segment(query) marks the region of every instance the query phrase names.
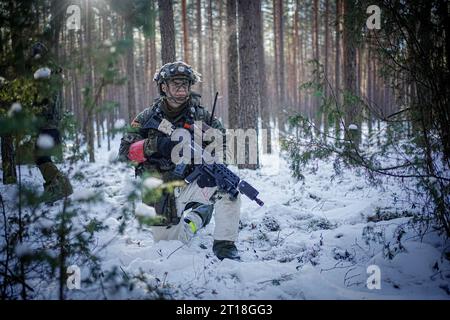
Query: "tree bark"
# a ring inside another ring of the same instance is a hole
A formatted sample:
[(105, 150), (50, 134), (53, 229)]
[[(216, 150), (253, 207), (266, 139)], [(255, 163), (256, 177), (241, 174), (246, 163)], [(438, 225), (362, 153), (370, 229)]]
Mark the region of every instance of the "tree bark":
[(324, 65), (324, 71), (326, 79), (325, 87), (324, 91), (325, 97), (328, 97), (329, 88), (329, 84), (328, 84), (330, 80), (328, 77), (329, 77), (329, 0), (325, 0), (325, 36)]
[[(257, 122), (259, 109), (260, 109), (258, 60), (254, 58), (258, 56), (258, 47), (256, 34), (257, 30), (257, 23), (253, 13), (260, 9), (260, 1), (238, 0), (239, 24), (239, 49), (240, 87), (240, 106), (242, 121), (242, 129), (254, 129), (258, 132)], [(256, 156), (256, 163), (250, 163), (249, 153), (253, 152), (257, 152), (257, 146), (246, 142), (245, 163), (238, 166), (241, 168), (256, 169), (258, 166), (258, 159)]]
[[(319, 16), (318, 0), (313, 0), (313, 32), (312, 36), (313, 46), (313, 58), (316, 62), (320, 64), (319, 38), (319, 28), (318, 19), (319, 21), (318, 14)], [(313, 96), (312, 99), (312, 111), (314, 115), (314, 118), (319, 118), (315, 116), (318, 114), (319, 99), (317, 96)], [(316, 68), (320, 68), (318, 64), (314, 67)], [(320, 79), (316, 79), (317, 82)], [(320, 119), (316, 119), (317, 122)]]
[(260, 86), (259, 90), (260, 102), (260, 112), (262, 128), (263, 129), (267, 130), (267, 145), (263, 147), (263, 152), (268, 154), (272, 153), (271, 138), (270, 113), (268, 101), (267, 87), (265, 58), (264, 43), (264, 38), (263, 17), (261, 9), (261, 6), (259, 6), (254, 18), (256, 22), (258, 41), (257, 39), (258, 47), (258, 61)]
[(294, 14), (294, 25), (293, 30), (294, 28), (293, 50), (293, 80), (292, 78), (293, 84), (293, 96), (294, 110), (298, 112), (298, 86), (299, 88), (297, 75), (298, 67), (298, 62), (299, 40), (299, 1), (297, 0), (296, 2), (296, 6)]
[(189, 64), (190, 63), (189, 50), (189, 38), (187, 21), (187, 17), (186, 0), (182, 0), (181, 4), (182, 6), (182, 15), (183, 35), (183, 43), (184, 61)]
[(207, 98), (212, 101), (213, 98), (217, 89), (216, 72), (215, 54), (214, 39), (214, 30), (212, 16), (212, 0), (209, 0), (208, 11), (208, 30), (209, 28), (208, 37), (208, 42), (209, 52), (208, 56), (209, 62), (210, 67), (209, 68), (210, 76), (208, 80), (209, 86), (209, 90)]
[[(201, 4), (201, 0), (197, 0), (196, 2), (197, 20), (196, 18), (197, 23), (196, 27), (197, 39), (198, 46), (197, 47), (197, 69), (200, 74), (202, 74), (203, 70), (202, 47), (203, 38), (202, 40), (202, 19)], [(202, 93), (203, 85), (201, 81), (198, 84), (198, 90), (201, 95)]]
[(340, 88), (341, 82), (340, 84), (341, 70), (341, 0), (336, 0), (336, 15), (335, 36), (335, 40), (336, 44), (335, 51), (336, 49), (335, 62), (335, 85), (336, 103), (339, 104), (340, 102)]
[(318, 37), (319, 33), (318, 22), (318, 0), (313, 0), (313, 57), (316, 61), (320, 59), (319, 50), (319, 44)]
[(173, 12), (172, 0), (158, 0), (159, 12), (160, 13), (159, 17), (161, 37), (161, 56), (162, 64), (170, 63), (176, 60), (175, 45), (175, 32)]
[(1, 150), (2, 162), (3, 180), (3, 184), (14, 184), (17, 182), (16, 165), (14, 147), (13, 141), (13, 137), (9, 135), (1, 135)]
[(149, 104), (152, 104), (154, 98), (156, 98), (159, 93), (155, 84), (153, 81), (153, 77), (158, 67), (157, 63), (156, 50), (156, 35), (155, 31), (156, 27), (156, 17), (155, 0), (151, 0), (150, 4), (150, 8), (151, 16), (149, 43), (150, 47), (149, 46), (150, 56), (150, 73), (151, 91), (150, 89), (151, 95), (149, 100)]
[(95, 162), (95, 157), (94, 148), (95, 150), (94, 141), (94, 93), (95, 89), (94, 82), (94, 67), (92, 61), (92, 52), (91, 48), (92, 42), (92, 8), (90, 2), (92, 0), (88, 0), (86, 3), (85, 13), (86, 11), (86, 31), (87, 53), (87, 61), (89, 68), (86, 77), (85, 95), (84, 99), (85, 119), (85, 125), (87, 145), (87, 149), (89, 157), (89, 162)]
[[(225, 59), (219, 59), (219, 89), (220, 95), (223, 99), (218, 100), (218, 111), (219, 111), (218, 115), (223, 119), (224, 119), (223, 124), (227, 126), (228, 124), (226, 123), (228, 118), (227, 113), (227, 109), (224, 107), (227, 105), (226, 96), (227, 98), (226, 91), (226, 86), (225, 63)], [(219, 37), (219, 47), (218, 51), (219, 53), (219, 57), (223, 57), (225, 54), (223, 36), (224, 33), (223, 28), (223, 10), (224, 10), (223, 6), (224, 0), (219, 0), (219, 29), (218, 33)]]
[(237, 35), (236, 0), (226, 0), (227, 20), (227, 59), (228, 99), (228, 117), (229, 127), (234, 129), (239, 128), (239, 79), (238, 58)]
[(279, 25), (278, 21), (279, 19), (279, 15), (278, 0), (273, 0), (273, 28), (274, 50), (274, 58), (275, 62), (273, 66), (274, 82), (275, 82), (273, 87), (275, 88), (274, 97), (274, 106), (276, 106), (276, 111), (279, 108), (280, 96), (279, 82), (280, 83), (278, 68), (279, 64), (279, 52), (278, 48), (279, 44), (279, 40), (278, 38), (279, 34), (278, 29)]
[(280, 101), (282, 111), (285, 106), (286, 100), (285, 83), (285, 67), (284, 44), (284, 28), (283, 5), (283, 0), (277, 0), (278, 20), (278, 37), (279, 42), (278, 49), (279, 65), (277, 67), (279, 82)]
[[(356, 68), (356, 43), (355, 39), (358, 29), (355, 23), (355, 14), (354, 10), (355, 6), (355, 0), (344, 0), (344, 28), (343, 32), (344, 52), (344, 85), (346, 97), (357, 95)], [(358, 106), (354, 99), (350, 98), (351, 99), (345, 99), (345, 114), (346, 138), (352, 142), (357, 149), (359, 143), (361, 127), (359, 123), (359, 115)], [(358, 126), (357, 130), (349, 130), (349, 124), (354, 124)]]
[(134, 76), (135, 72), (134, 50), (133, 29), (132, 23), (129, 19), (125, 19), (125, 35), (129, 45), (127, 49), (126, 59), (127, 81), (127, 91), (128, 113), (128, 119), (130, 123), (136, 115), (136, 108), (135, 85), (135, 80)]

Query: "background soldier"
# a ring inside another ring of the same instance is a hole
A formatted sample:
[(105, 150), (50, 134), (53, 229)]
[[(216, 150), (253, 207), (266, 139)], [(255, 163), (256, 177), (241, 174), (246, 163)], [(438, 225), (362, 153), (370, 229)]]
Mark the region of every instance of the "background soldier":
[[(191, 86), (200, 80), (198, 74), (186, 63), (179, 61), (164, 65), (155, 75), (154, 80), (159, 88), (160, 96), (151, 107), (144, 110), (132, 121), (131, 126), (134, 130), (125, 134), (122, 139), (119, 154), (119, 159), (127, 161), (130, 147), (134, 143), (145, 138), (139, 150), (141, 154), (131, 160), (138, 162), (137, 173), (149, 172), (151, 174), (158, 174), (165, 182), (175, 179), (170, 175), (175, 167), (171, 160), (171, 153), (173, 148), (178, 142), (171, 141), (171, 138), (158, 131), (142, 128), (149, 118), (156, 114), (168, 120), (178, 128), (182, 128), (185, 123), (191, 123), (195, 121), (202, 121), (214, 128), (225, 131), (220, 121), (215, 118), (209, 124), (211, 116), (200, 104), (200, 95), (191, 91)], [(215, 223), (213, 251), (219, 259), (228, 258), (238, 260), (240, 259), (235, 243), (238, 237), (238, 233), (240, 213), (240, 195), (233, 202), (227, 194), (219, 191), (215, 185), (201, 179), (183, 187), (175, 188), (173, 194), (167, 194), (159, 204), (149, 204), (155, 206), (156, 213), (166, 216), (169, 225), (152, 227), (155, 241), (177, 239), (187, 243), (199, 229), (205, 227), (210, 221), (213, 211), (215, 211)]]
[(61, 138), (58, 126), (61, 119), (62, 107), (61, 90), (63, 83), (61, 67), (54, 63), (50, 57), (48, 50), (42, 42), (36, 42), (31, 49), (31, 57), (29, 69), (33, 72), (35, 85), (37, 89), (36, 94), (33, 100), (35, 109), (38, 110), (38, 138), (36, 142), (34, 152), (35, 162), (39, 169), (44, 179), (44, 199), (48, 204), (64, 198), (73, 193), (73, 189), (67, 177), (63, 175), (52, 161), (51, 156), (62, 155), (61, 142)]

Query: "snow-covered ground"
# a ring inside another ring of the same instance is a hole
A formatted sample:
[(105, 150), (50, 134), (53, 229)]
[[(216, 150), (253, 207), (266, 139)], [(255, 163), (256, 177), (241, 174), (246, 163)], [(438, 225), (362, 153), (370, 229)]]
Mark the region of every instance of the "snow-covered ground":
[[(96, 164), (78, 163), (69, 173), (75, 189), (72, 199), (82, 199), (95, 193), (101, 194), (103, 201), (93, 204), (82, 204), (90, 217), (104, 220), (110, 229), (97, 233), (97, 247), (110, 242), (106, 248), (98, 253), (102, 258), (103, 269), (119, 268), (121, 276), (130, 278), (141, 273), (151, 285), (150, 292), (147, 286), (138, 284), (131, 290), (124, 288), (115, 293), (105, 290), (72, 290), (67, 293), (69, 299), (142, 299), (160, 297), (172, 299), (450, 299), (450, 279), (449, 242), (431, 229), (422, 238), (406, 224), (411, 218), (404, 211), (413, 213), (408, 203), (402, 202), (402, 189), (391, 181), (378, 188), (368, 185), (358, 170), (346, 171), (342, 177), (331, 179), (334, 173), (332, 163), (321, 162), (316, 174), (304, 172), (305, 181), (297, 181), (291, 177), (287, 161), (280, 157), (277, 175), (267, 173), (264, 169), (257, 172), (242, 170), (238, 173), (260, 191), (260, 197), (265, 203), (263, 208), (243, 197), (240, 234), (237, 245), (243, 261), (218, 260), (212, 252), (214, 220), (194, 238), (189, 247), (177, 241), (154, 242), (149, 228), (140, 228), (135, 220), (128, 224), (123, 235), (117, 235), (123, 206), (131, 206), (126, 199), (134, 178), (134, 171), (123, 164), (111, 162), (118, 149), (120, 137), (112, 141), (112, 152), (106, 151), (105, 142), (102, 148), (96, 150)], [(23, 183), (42, 189), (42, 178), (34, 167), (22, 166)], [(56, 285), (39, 289), (39, 298), (57, 298), (57, 280)], [(15, 186), (1, 186), (0, 190), (6, 203), (14, 201)], [(367, 281), (376, 278), (379, 270), (380, 287), (374, 282), (368, 289)], [(80, 265), (82, 278), (88, 277), (89, 269)], [(50, 210), (61, 210), (61, 204), (56, 204)], [(67, 164), (61, 167), (67, 172), (70, 168)], [(395, 203), (392, 196), (395, 192), (397, 199)], [(402, 234), (400, 242), (394, 240)]]

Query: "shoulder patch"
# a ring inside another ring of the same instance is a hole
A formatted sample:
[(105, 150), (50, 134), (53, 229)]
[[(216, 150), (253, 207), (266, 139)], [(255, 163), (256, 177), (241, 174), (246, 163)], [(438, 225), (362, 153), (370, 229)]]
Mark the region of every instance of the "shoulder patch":
[(139, 122), (135, 120), (132, 121), (131, 126), (133, 128), (139, 128), (141, 126)]

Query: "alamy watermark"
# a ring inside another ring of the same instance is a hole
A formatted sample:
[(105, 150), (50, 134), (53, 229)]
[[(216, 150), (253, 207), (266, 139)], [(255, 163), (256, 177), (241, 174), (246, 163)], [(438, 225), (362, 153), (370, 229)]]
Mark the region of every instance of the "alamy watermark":
[(208, 164), (219, 163), (235, 164), (240, 165), (248, 164), (252, 165), (258, 163), (258, 138), (261, 137), (263, 151), (267, 150), (267, 146), (263, 145), (268, 143), (268, 133), (266, 129), (262, 129), (258, 131), (255, 129), (228, 129), (224, 131), (214, 128), (210, 128), (204, 132), (202, 130), (202, 121), (195, 121), (193, 133), (187, 129), (181, 128), (175, 129), (171, 135), (171, 141), (178, 142), (173, 148), (171, 154), (171, 161), (176, 164), (184, 163), (185, 164), (200, 164), (204, 163)]
[(80, 289), (81, 287), (81, 273), (80, 268), (76, 265), (72, 265), (67, 268), (67, 275), (68, 275), (66, 283), (68, 289), (71, 290), (76, 289)]
[(371, 14), (367, 19), (366, 21), (366, 25), (369, 30), (380, 30), (381, 28), (381, 10), (379, 6), (375, 5), (371, 5), (367, 8), (366, 13)]
[(67, 7), (66, 14), (68, 14), (69, 15), (66, 21), (66, 26), (68, 30), (72, 30), (77, 31), (81, 29), (81, 10), (79, 6), (77, 5), (71, 5)]
[(381, 288), (381, 271), (378, 265), (369, 265), (366, 271), (369, 276), (367, 279), (366, 284), (367, 288), (370, 290), (376, 289), (380, 290)]

